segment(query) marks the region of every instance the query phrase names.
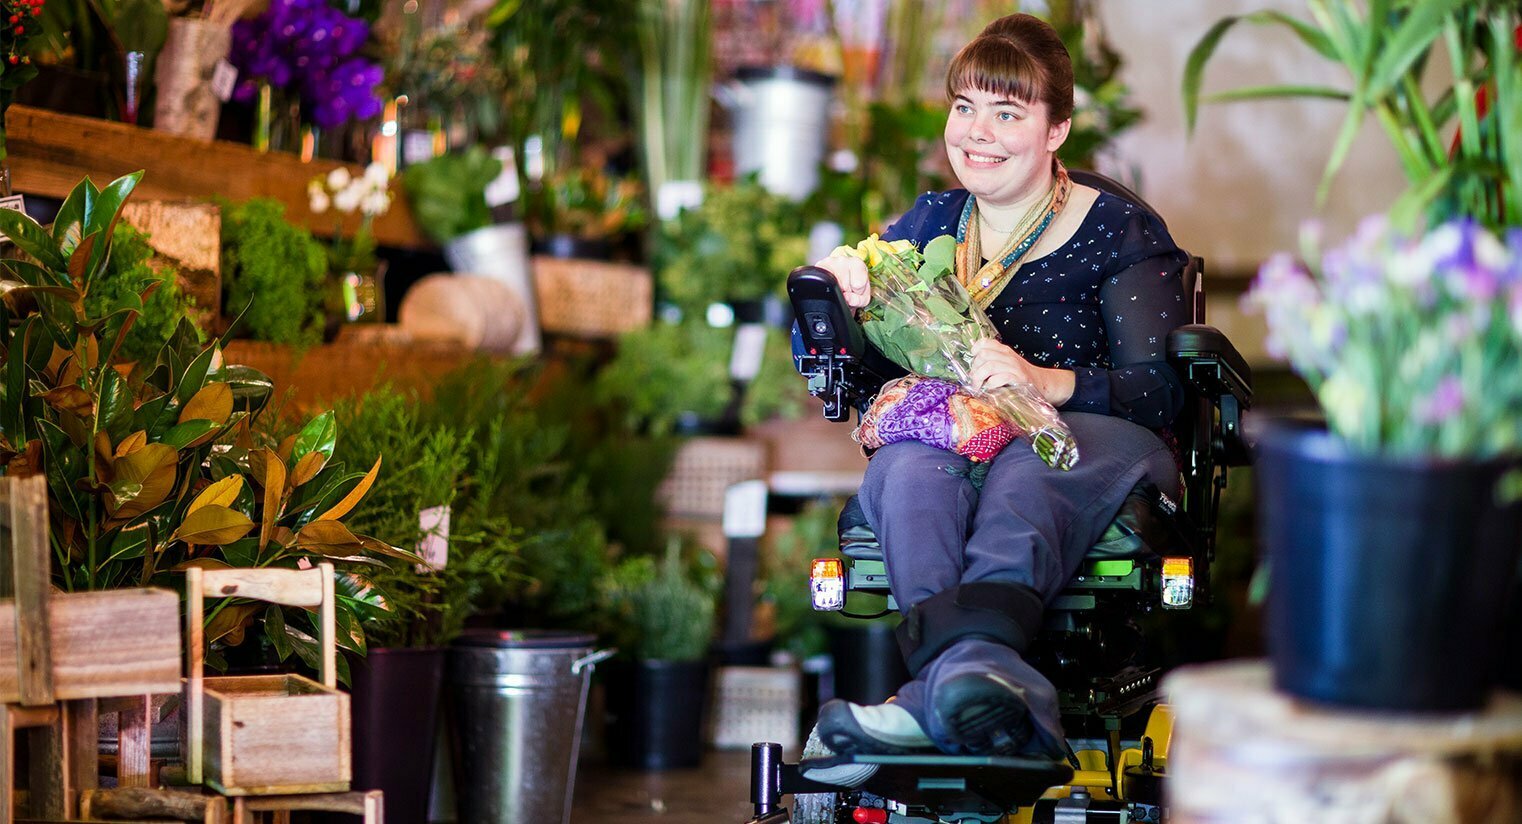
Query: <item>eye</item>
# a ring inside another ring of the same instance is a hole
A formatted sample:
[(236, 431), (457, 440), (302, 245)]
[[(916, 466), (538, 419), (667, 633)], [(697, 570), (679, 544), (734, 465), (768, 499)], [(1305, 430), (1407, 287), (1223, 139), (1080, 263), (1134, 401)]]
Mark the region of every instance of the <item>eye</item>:
[(971, 108), (968, 104), (962, 103), (954, 105), (954, 111), (960, 114), (966, 114), (971, 112)]
[(1006, 111), (998, 113), (998, 117), (1001, 122), (1012, 122), (1018, 120), (1019, 118), (1014, 112)]

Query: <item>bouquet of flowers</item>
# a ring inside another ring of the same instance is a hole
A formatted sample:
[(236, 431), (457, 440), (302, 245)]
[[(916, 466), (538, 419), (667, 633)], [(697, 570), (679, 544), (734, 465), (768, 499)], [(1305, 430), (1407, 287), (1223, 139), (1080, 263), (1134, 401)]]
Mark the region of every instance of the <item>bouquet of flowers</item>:
[(1399, 232), (1381, 215), (1366, 219), (1347, 244), (1321, 253), (1314, 224), (1302, 232), (1303, 263), (1284, 253), (1265, 262), (1243, 303), (1265, 315), (1269, 353), (1284, 360), (1307, 382), (1325, 413), (1329, 429), (1356, 450), (1395, 455), (1483, 458), (1522, 450), (1522, 274), (1522, 230), (1512, 229), (1503, 242), (1469, 218), (1449, 221), (1421, 235)]
[(304, 107), (310, 109), (312, 121), (321, 128), (334, 128), (352, 120), (364, 120), (382, 114), (382, 104), (377, 91), (383, 72), (379, 64), (359, 55), (370, 35), (370, 27), (362, 20), (350, 17), (329, 6), (325, 0), (273, 0), (265, 12), (250, 20), (241, 20), (233, 25), (229, 62), (238, 70), (240, 80), (233, 97), (243, 103), (253, 100), (261, 82), (278, 89), (298, 90)]
[(998, 337), (995, 328), (953, 274), (955, 242), (949, 235), (933, 239), (921, 254), (910, 241), (882, 241), (875, 233), (855, 246), (840, 246), (835, 252), (853, 255), (867, 262), (872, 298), (859, 315), (865, 335), (887, 357), (918, 375), (959, 384), (961, 390), (993, 407), (1004, 421), (1029, 437), (1036, 453), (1050, 466), (1066, 470), (1077, 464), (1078, 450), (1071, 433), (1054, 408), (1027, 383), (983, 390), (969, 381), (973, 343), (985, 337)]

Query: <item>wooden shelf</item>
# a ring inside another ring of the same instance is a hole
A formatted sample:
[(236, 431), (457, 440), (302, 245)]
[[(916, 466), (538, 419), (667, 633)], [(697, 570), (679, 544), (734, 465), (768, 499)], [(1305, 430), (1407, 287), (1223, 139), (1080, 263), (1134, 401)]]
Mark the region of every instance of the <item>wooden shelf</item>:
[[(100, 185), (141, 168), (146, 172), (133, 199), (172, 200), (204, 200), (219, 195), (237, 201), (257, 196), (272, 197), (285, 204), (287, 217), (321, 235), (331, 235), (335, 228), (334, 214), (314, 215), (307, 207), (306, 185), (311, 178), (344, 164), (325, 160), (305, 162), (295, 155), (278, 152), (261, 153), (244, 144), (221, 141), (199, 141), (120, 123), (17, 105), (10, 107), (6, 120), (6, 144), (14, 191), (61, 199), (87, 174)], [(374, 222), (375, 236), (381, 245), (412, 249), (433, 248), (433, 244), (419, 231), (405, 198), (398, 192), (389, 211)], [(358, 223), (351, 215), (348, 230)]]

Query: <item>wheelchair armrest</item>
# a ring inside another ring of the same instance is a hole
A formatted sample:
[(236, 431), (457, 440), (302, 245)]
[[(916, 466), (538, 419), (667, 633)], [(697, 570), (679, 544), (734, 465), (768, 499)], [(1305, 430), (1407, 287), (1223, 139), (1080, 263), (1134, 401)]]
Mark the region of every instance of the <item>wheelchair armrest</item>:
[(1224, 333), (1214, 327), (1201, 324), (1188, 324), (1170, 331), (1167, 343), (1169, 360), (1185, 383), (1186, 391), (1207, 398), (1220, 414), (1222, 445), (1228, 465), (1241, 465), (1248, 462), (1248, 448), (1241, 427), (1241, 412), (1250, 408), (1253, 394), (1250, 367)]
[(799, 355), (799, 371), (809, 380), (809, 393), (824, 400), (826, 419), (841, 421), (849, 419), (851, 405), (876, 393), (887, 380), (902, 372), (868, 343), (833, 276), (819, 267), (806, 266), (795, 269), (788, 277), (787, 288), (803, 347)]

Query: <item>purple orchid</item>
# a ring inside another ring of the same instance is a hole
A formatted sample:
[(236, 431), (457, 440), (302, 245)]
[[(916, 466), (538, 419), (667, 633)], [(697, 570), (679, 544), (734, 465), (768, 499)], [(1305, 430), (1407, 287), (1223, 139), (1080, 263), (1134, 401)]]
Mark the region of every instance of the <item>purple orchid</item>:
[(261, 83), (298, 92), (317, 127), (332, 128), (354, 119), (374, 118), (383, 108), (377, 90), (382, 78), (381, 65), (356, 55), (369, 37), (369, 26), (362, 20), (351, 18), (320, 0), (272, 0), (267, 11), (253, 19), (236, 23), (233, 28), (233, 44), (229, 59), (238, 70), (240, 81), (233, 96), (244, 103), (253, 99)]

